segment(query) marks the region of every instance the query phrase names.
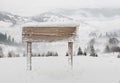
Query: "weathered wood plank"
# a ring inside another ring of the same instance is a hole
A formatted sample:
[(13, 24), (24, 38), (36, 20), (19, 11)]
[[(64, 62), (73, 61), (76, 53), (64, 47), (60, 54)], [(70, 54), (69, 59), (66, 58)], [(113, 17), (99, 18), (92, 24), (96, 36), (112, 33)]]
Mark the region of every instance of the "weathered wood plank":
[(68, 35), (70, 36), (52, 36), (46, 35), (42, 35), (40, 36), (36, 37), (38, 36), (26, 37), (24, 37), (22, 38), (26, 41), (51, 41), (49, 42), (54, 41), (63, 40), (68, 38), (72, 36)]
[(60, 40), (71, 37), (71, 36), (75, 35), (76, 27), (25, 27), (23, 28), (22, 37), (24, 41), (30, 41), (28, 40), (33, 41), (53, 41)]
[(39, 27), (33, 28), (25, 28), (27, 27), (23, 28), (23, 33), (30, 34), (56, 34), (54, 35), (62, 34), (68, 34), (72, 33), (77, 29), (74, 27), (69, 27), (71, 28), (67, 27), (61, 27), (63, 28), (59, 27), (41, 27), (37, 28)]

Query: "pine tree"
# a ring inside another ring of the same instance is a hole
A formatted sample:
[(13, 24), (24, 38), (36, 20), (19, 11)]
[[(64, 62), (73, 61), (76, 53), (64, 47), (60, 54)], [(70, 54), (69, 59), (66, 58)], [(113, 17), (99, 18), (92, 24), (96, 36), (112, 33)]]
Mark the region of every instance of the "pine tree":
[(11, 42), (11, 36), (9, 34), (8, 38), (8, 42)]
[(85, 47), (83, 54), (85, 56), (87, 56), (87, 49)]
[(68, 53), (66, 53), (66, 56), (68, 56)]
[(88, 54), (85, 52), (82, 54), (85, 56)]
[(39, 52), (38, 57), (40, 57), (41, 56)]
[(77, 55), (82, 55), (83, 53), (80, 47), (79, 46)]
[(0, 47), (0, 58), (4, 57), (2, 47)]
[(54, 55), (54, 56), (58, 56), (58, 55), (57, 51)]
[(120, 58), (120, 52), (117, 57), (118, 58)]
[(5, 42), (7, 39), (7, 34), (5, 32)]
[(14, 38), (12, 38), (12, 43), (14, 43)]
[(110, 47), (107, 45), (105, 48), (105, 52), (109, 53), (110, 51)]
[(93, 44), (91, 47), (90, 45), (90, 49), (91, 53), (90, 51), (90, 56), (92, 56), (97, 57), (97, 53), (96, 55), (95, 50)]

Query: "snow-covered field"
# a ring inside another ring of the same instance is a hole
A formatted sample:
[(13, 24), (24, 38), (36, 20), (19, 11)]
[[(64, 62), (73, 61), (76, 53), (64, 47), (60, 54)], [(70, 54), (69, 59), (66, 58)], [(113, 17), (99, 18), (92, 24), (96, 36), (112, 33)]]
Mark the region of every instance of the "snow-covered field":
[(72, 70), (70, 66), (68, 63), (68, 58), (66, 57), (40, 57), (32, 58), (32, 71), (27, 71), (26, 68), (26, 58), (4, 58), (0, 59), (0, 83), (74, 83), (72, 82), (77, 83), (120, 83), (120, 59), (111, 57), (110, 58), (100, 57), (81, 56), (75, 56), (74, 59), (74, 63), (73, 68)]

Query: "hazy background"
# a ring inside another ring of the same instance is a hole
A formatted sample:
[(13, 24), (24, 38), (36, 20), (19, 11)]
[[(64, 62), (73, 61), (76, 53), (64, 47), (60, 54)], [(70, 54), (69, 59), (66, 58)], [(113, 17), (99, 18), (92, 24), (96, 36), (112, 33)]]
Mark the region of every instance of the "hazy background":
[(0, 0), (0, 11), (5, 11), (20, 15), (25, 16), (29, 16), (39, 14), (41, 11), (41, 13), (46, 11), (50, 9), (59, 8), (66, 8), (70, 9), (81, 8), (120, 8), (120, 0)]

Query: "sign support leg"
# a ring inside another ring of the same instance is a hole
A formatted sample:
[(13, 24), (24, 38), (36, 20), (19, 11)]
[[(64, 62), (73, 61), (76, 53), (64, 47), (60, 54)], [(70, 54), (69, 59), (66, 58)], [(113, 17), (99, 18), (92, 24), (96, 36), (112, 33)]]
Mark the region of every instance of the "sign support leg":
[(68, 61), (72, 68), (73, 64), (73, 42), (68, 42)]
[(32, 42), (27, 42), (27, 70), (31, 70), (32, 68), (31, 62), (32, 50)]

